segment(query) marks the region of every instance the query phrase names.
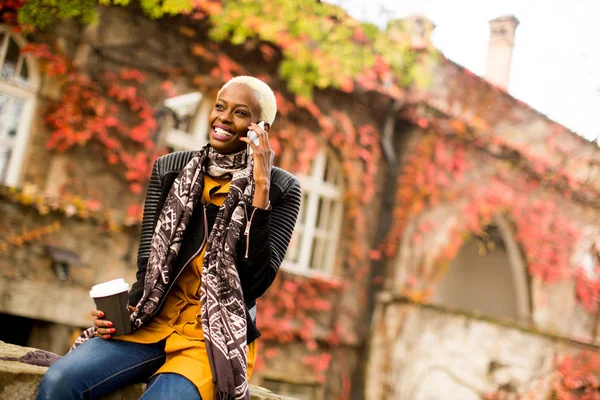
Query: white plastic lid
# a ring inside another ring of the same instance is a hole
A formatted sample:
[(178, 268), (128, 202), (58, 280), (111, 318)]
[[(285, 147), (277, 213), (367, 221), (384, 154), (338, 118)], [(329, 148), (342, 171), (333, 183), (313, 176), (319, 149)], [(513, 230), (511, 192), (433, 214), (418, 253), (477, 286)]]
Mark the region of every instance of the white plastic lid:
[(100, 297), (104, 297), (130, 290), (129, 289), (129, 284), (125, 282), (125, 280), (121, 278), (98, 284), (93, 286), (90, 292), (90, 297), (96, 298)]

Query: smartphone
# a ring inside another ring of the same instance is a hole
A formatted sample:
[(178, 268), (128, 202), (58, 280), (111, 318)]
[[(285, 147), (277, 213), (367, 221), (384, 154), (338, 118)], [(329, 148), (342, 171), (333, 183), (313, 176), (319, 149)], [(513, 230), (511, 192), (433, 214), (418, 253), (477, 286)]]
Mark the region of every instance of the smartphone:
[[(254, 144), (258, 146), (259, 144), (259, 139), (257, 134), (253, 130), (249, 130), (247, 134), (247, 137), (254, 142)], [(264, 121), (260, 121), (257, 125), (264, 129), (265, 123)], [(251, 154), (253, 153), (253, 149), (249, 144), (248, 146), (248, 153)]]

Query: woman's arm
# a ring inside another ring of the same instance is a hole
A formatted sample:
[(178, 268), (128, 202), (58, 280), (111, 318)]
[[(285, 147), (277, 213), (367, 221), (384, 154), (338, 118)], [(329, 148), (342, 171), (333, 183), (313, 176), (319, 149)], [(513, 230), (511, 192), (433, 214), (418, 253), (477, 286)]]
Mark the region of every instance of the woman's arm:
[(247, 235), (241, 234), (238, 250), (238, 272), (240, 276), (245, 301), (254, 300), (262, 295), (270, 286), (274, 280), (287, 250), (299, 212), (301, 199), (301, 191), (299, 181), (290, 174), (283, 196), (274, 202), (269, 210), (247, 206), (248, 216), (251, 220), (250, 229)]
[(138, 270), (136, 274), (136, 281), (132, 286), (129, 296), (129, 306), (136, 306), (143, 294), (145, 276), (150, 250), (150, 245), (156, 220), (156, 215), (159, 205), (161, 194), (161, 181), (158, 166), (158, 158), (154, 163), (145, 199), (144, 209), (141, 230), (141, 235), (137, 262)]

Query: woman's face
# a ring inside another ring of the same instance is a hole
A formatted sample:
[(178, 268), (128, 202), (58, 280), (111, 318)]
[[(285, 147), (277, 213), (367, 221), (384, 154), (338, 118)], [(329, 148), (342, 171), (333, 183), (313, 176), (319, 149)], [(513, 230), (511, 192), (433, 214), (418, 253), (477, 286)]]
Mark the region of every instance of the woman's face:
[(210, 132), (210, 144), (216, 151), (222, 154), (231, 154), (244, 150), (248, 145), (238, 139), (247, 135), (248, 127), (252, 121), (257, 123), (261, 112), (259, 103), (255, 95), (249, 87), (243, 84), (236, 83), (229, 86), (221, 92), (209, 116)]

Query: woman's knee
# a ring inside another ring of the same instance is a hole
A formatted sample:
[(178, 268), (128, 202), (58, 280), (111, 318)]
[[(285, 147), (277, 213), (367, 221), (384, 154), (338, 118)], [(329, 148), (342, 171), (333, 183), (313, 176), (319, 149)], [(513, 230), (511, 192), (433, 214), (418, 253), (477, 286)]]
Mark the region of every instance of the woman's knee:
[(160, 373), (152, 378), (148, 384), (146, 390), (143, 394), (140, 400), (158, 400), (174, 398), (185, 400), (203, 400), (196, 386), (184, 376), (174, 373)]
[(40, 383), (36, 400), (69, 399), (73, 399), (77, 398), (75, 393), (73, 391), (75, 384), (74, 380), (68, 369), (62, 368), (56, 364), (49, 368)]

